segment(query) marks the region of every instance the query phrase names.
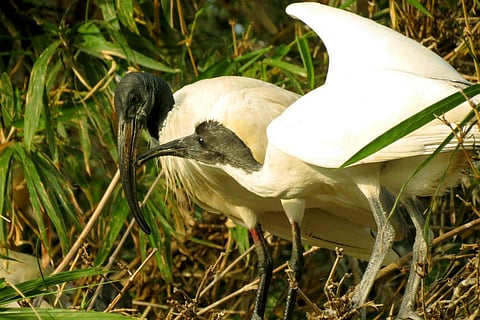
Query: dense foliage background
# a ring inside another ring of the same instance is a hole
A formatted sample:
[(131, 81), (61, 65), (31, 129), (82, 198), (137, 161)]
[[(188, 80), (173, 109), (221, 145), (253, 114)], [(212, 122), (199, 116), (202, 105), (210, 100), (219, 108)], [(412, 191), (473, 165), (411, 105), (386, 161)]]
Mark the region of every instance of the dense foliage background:
[[(159, 226), (149, 238), (134, 225), (118, 181), (116, 141), (116, 118), (113, 106), (113, 94), (117, 80), (130, 70), (143, 70), (160, 75), (169, 82), (174, 90), (199, 79), (225, 75), (239, 75), (261, 79), (303, 94), (323, 83), (328, 67), (328, 57), (319, 39), (301, 23), (295, 21), (283, 12), (289, 1), (94, 0), (90, 1), (54, 0), (3, 0), (0, 5), (0, 211), (0, 247), (37, 256), (42, 266), (58, 275), (17, 286), (28, 297), (50, 292), (59, 294), (46, 297), (55, 307), (87, 310), (94, 305), (98, 311), (118, 292), (109, 284), (98, 298), (90, 299), (100, 282), (115, 280), (117, 289), (126, 288), (124, 299), (115, 306), (127, 315), (143, 315), (150, 318), (243, 318), (250, 313), (254, 295), (255, 255), (250, 253), (247, 232), (218, 215), (212, 215), (165, 191), (157, 177), (159, 170), (150, 164), (138, 171), (139, 195), (150, 194), (145, 206), (156, 218)], [(444, 235), (444, 241), (433, 246), (432, 269), (422, 285), (421, 304), (430, 319), (471, 318), (478, 314), (478, 234), (477, 227), (478, 176), (474, 165), (461, 187), (433, 201), (425, 199), (426, 205), (434, 204), (430, 224), (436, 235)], [(478, 55), (480, 44), (479, 0), (359, 1), (320, 1), (335, 6), (341, 6), (390, 26), (429, 47), (443, 57), (470, 81), (479, 82)], [(335, 253), (314, 249), (306, 260), (306, 272), (301, 288), (312, 301), (321, 307), (326, 300), (322, 290), (335, 258)], [(407, 272), (394, 267), (379, 282), (370, 298), (385, 304), (372, 311), (371, 316), (385, 318), (401, 295)], [(281, 315), (287, 285), (284, 271), (275, 274), (267, 313), (274, 319)], [(365, 263), (346, 257), (333, 273), (337, 282), (348, 272), (354, 274), (339, 288), (342, 294), (361, 277)], [(275, 265), (283, 264), (289, 257), (289, 242), (270, 238)], [(1, 282), (0, 304), (21, 299), (17, 291)], [(1, 309), (0, 317), (37, 317), (30, 308), (21, 312)], [(313, 305), (300, 300), (297, 317), (313, 316)], [(470, 221), (475, 221), (459, 233), (450, 231)], [(98, 320), (99, 314), (83, 315), (82, 319), (88, 316)]]

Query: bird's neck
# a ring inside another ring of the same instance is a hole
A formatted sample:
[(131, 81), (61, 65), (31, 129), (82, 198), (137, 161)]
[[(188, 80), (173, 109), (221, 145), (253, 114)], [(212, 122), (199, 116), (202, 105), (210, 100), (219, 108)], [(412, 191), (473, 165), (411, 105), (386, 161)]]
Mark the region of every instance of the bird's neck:
[(253, 163), (249, 165), (242, 163), (242, 165), (238, 166), (231, 164), (222, 165), (222, 170), (224, 171), (233, 178), (241, 185), (246, 189), (253, 193), (254, 193), (263, 197), (278, 197), (278, 193), (271, 188), (271, 184), (268, 182), (271, 180), (267, 172), (265, 171), (263, 166), (257, 163), (254, 166)]
[(230, 163), (221, 165), (223, 170), (232, 177), (245, 188), (254, 193), (263, 197), (276, 198), (291, 198), (301, 194), (302, 190), (297, 187), (303, 180), (307, 180), (316, 173), (307, 166), (270, 145), (268, 145), (265, 157), (265, 163), (262, 165), (252, 157), (248, 159), (237, 157), (239, 163)]

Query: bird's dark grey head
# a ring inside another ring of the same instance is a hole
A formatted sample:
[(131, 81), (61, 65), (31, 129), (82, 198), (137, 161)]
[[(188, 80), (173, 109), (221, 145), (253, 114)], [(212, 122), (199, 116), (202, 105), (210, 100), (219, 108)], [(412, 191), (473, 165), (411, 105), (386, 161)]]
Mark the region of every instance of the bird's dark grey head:
[(136, 191), (135, 163), (137, 155), (137, 144), (142, 131), (145, 127), (151, 136), (157, 139), (159, 130), (168, 113), (174, 107), (174, 101), (172, 93), (167, 83), (162, 79), (148, 73), (128, 73), (120, 82), (117, 86), (115, 93), (114, 101), (118, 119), (118, 143), (119, 165), (123, 186), (126, 198), (135, 218), (140, 226), (146, 233), (150, 233), (150, 229), (141, 213), (138, 203)]
[(156, 157), (168, 155), (180, 157), (195, 160), (213, 166), (222, 166), (227, 165), (241, 169), (247, 172), (251, 172), (260, 170), (261, 166), (255, 159), (249, 147), (232, 131), (219, 122), (212, 120), (207, 120), (197, 125), (193, 134), (158, 146), (139, 156), (138, 160), (139, 164)]
[(149, 73), (133, 72), (125, 75), (119, 83), (115, 91), (114, 103), (119, 120), (128, 121), (134, 120), (141, 123), (142, 128), (146, 127), (150, 135), (154, 138), (158, 139), (159, 130), (162, 124), (173, 107), (175, 102), (170, 87), (164, 80)]

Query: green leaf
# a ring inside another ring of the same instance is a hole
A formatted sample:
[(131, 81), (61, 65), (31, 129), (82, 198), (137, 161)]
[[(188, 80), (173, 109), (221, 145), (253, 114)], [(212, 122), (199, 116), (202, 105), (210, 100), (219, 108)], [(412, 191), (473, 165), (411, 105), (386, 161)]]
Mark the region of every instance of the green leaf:
[(122, 24), (126, 26), (132, 33), (139, 34), (134, 18), (134, 10), (133, 1), (131, 0), (116, 0), (117, 7), (118, 17)]
[(306, 71), (303, 68), (293, 64), (284, 61), (278, 60), (268, 59), (264, 59), (263, 62), (268, 65), (297, 75), (303, 77), (307, 77)]
[(79, 30), (83, 37), (84, 42), (77, 44), (79, 50), (96, 57), (103, 59), (108, 55), (121, 58), (151, 69), (171, 73), (177, 73), (181, 70), (171, 68), (140, 53), (130, 49), (128, 46), (122, 46), (118, 44), (107, 41), (102, 35), (98, 27), (91, 23), (85, 23)]
[[(107, 272), (99, 267), (90, 268), (63, 272), (56, 274), (33, 280), (26, 281), (21, 283), (15, 284), (15, 286), (26, 298), (31, 298), (48, 293), (48, 288), (60, 284), (76, 280), (85, 277), (95, 276)], [(5, 286), (0, 289), (0, 305), (23, 299), (15, 289), (9, 286)], [(55, 295), (55, 292), (50, 293)]]
[[(16, 146), (15, 150), (23, 168), (27, 187), (30, 194), (30, 199), (36, 222), (39, 228), (42, 241), (47, 245), (48, 241), (46, 237), (47, 231), (44, 222), (43, 212), (45, 212), (53, 223), (62, 248), (64, 252), (68, 251), (70, 245), (68, 240), (67, 231), (63, 219), (62, 212), (59, 208), (56, 202), (56, 195), (62, 192), (62, 187), (55, 184), (56, 177), (49, 175), (46, 176), (52, 179), (42, 179), (39, 169), (45, 169), (40, 157), (33, 155), (33, 159), (28, 155), (23, 148)], [(47, 190), (45, 183), (51, 186), (52, 189)], [(48, 173), (46, 170), (41, 173)]]
[(480, 84), (475, 84), (463, 90), (463, 94), (460, 92), (455, 93), (435, 103), (410, 117), (376, 138), (356, 153), (340, 167), (347, 167), (367, 157), (418, 129), (433, 120), (438, 116), (443, 114), (456, 107), (465, 101), (464, 93), (469, 98), (470, 98), (480, 93)]
[(29, 82), (26, 98), (24, 133), (24, 142), (27, 152), (30, 152), (34, 135), (38, 126), (42, 108), (44, 105), (44, 95), (46, 79), (48, 72), (47, 68), (50, 60), (55, 52), (61, 41), (57, 40), (50, 44), (42, 53), (35, 63), (32, 70)]
[(231, 61), (227, 59), (222, 59), (212, 65), (207, 69), (201, 73), (197, 79), (198, 80), (227, 75), (231, 75), (232, 74), (234, 69), (235, 69), (235, 64)]
[[(168, 283), (172, 281), (172, 268), (171, 264), (170, 241), (170, 234), (166, 228), (160, 228), (156, 227), (152, 229), (152, 234), (148, 238), (151, 247), (159, 249), (155, 255), (159, 270), (164, 281)], [(153, 198), (147, 202), (143, 210), (153, 213), (154, 216), (160, 218), (163, 226), (168, 225), (163, 218), (165, 211), (162, 203), (158, 201), (153, 201)], [(151, 218), (151, 214), (146, 214), (145, 217), (149, 224), (156, 226), (157, 224), (155, 220)]]
[[(5, 205), (5, 199), (9, 199), (9, 192), (8, 187), (9, 175), (12, 169), (13, 149), (9, 147), (7, 147), (0, 152), (0, 214), (3, 218), (7, 211), (4, 207)], [(7, 235), (7, 231), (4, 221), (0, 221), (0, 237), (1, 241), (6, 243)]]
[(250, 60), (245, 63), (243, 63), (242, 67), (239, 68), (239, 73), (245, 72), (251, 65), (257, 61), (262, 57), (269, 51), (270, 51), (272, 47), (268, 47), (257, 51), (246, 54), (235, 59), (236, 62), (240, 62), (244, 60)]
[(303, 37), (296, 37), (298, 46), (298, 50), (299, 50), (301, 57), (307, 76), (308, 84), (310, 89), (314, 89), (315, 87), (315, 72), (311, 55), (310, 54), (308, 43), (305, 36), (301, 36)]
[(116, 243), (118, 241), (118, 237), (125, 224), (125, 221), (128, 221), (130, 211), (128, 206), (122, 205), (119, 203), (125, 201), (118, 195), (122, 193), (121, 187), (116, 187), (115, 198), (119, 200), (110, 209), (110, 214), (108, 215), (110, 219), (109, 224), (108, 232), (103, 240), (95, 259), (95, 265), (101, 265), (105, 260), (109, 258), (111, 252), (113, 247)]
[(40, 237), (43, 243), (48, 243), (46, 236), (46, 229), (44, 224), (42, 212), (43, 212), (43, 208), (41, 202), (40, 197), (37, 193), (36, 185), (42, 183), (35, 166), (22, 147), (16, 145), (12, 147), (15, 149), (16, 157), (20, 162), (24, 173), (26, 185), (30, 195), (30, 200), (33, 211), (34, 217), (40, 231)]
[(2, 112), (0, 117), (6, 128), (10, 127), (14, 117), (15, 108), (14, 101), (14, 94), (12, 84), (9, 77), (7, 73), (2, 72), (0, 76), (0, 100), (1, 112)]
[(39, 320), (40, 315), (40, 319), (59, 320), (115, 320), (132, 319), (129, 317), (123, 316), (119, 314), (88, 311), (80, 311), (60, 309), (36, 309), (36, 313), (29, 308), (11, 308), (7, 309), (0, 309), (0, 319), (25, 320)]
[(415, 0), (407, 0), (408, 3), (413, 6), (420, 11), (429, 17), (433, 17), (432, 16), (428, 10), (419, 2), (421, 1)]
[(117, 18), (114, 0), (102, 0), (104, 1), (99, 1), (99, 3), (98, 4), (102, 12), (103, 17), (104, 21), (108, 23), (112, 28), (116, 30), (120, 30), (120, 25)]
[[(64, 213), (67, 213), (70, 221), (80, 230), (83, 228), (78, 219), (77, 214), (73, 209), (71, 205), (71, 201), (70, 197), (74, 197), (71, 193), (71, 188), (68, 182), (63, 175), (49, 159), (40, 153), (41, 154), (33, 154), (32, 156), (40, 174), (42, 179), (48, 187), (51, 195), (54, 201), (52, 202), (55, 208), (55, 212), (47, 212), (55, 227), (56, 227), (56, 232), (66, 236), (67, 231), (65, 225), (65, 218)], [(57, 203), (61, 205), (62, 209), (57, 206)]]

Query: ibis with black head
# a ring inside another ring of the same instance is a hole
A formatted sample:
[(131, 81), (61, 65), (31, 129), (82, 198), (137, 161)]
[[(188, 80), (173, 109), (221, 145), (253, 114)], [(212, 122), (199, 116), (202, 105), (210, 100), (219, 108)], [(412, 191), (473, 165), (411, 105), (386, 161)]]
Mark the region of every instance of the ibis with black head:
[[(378, 271), (388, 254), (399, 230), (391, 218), (387, 198), (397, 197), (407, 210), (416, 230), (413, 261), (403, 300), (398, 314), (399, 318), (419, 318), (414, 311), (416, 294), (420, 278), (416, 268), (425, 264), (428, 248), (425, 238), (423, 217), (415, 205), (415, 197), (429, 196), (456, 184), (462, 175), (461, 170), (465, 165), (464, 154), (456, 152), (459, 144), (455, 140), (444, 145), (440, 153), (419, 170), (419, 166), (438, 148), (451, 133), (452, 128), (440, 119), (436, 119), (359, 162), (344, 168), (339, 168), (356, 152), (386, 131), (432, 104), (470, 85), (460, 74), (441, 58), (418, 43), (386, 27), (351, 13), (316, 3), (299, 3), (287, 6), (287, 13), (309, 25), (323, 41), (329, 54), (329, 68), (325, 84), (300, 98), (269, 124), (266, 130), (268, 141), (263, 164), (254, 158), (248, 144), (232, 130), (216, 119), (206, 120), (198, 125), (193, 134), (154, 148), (139, 158), (141, 162), (155, 156), (170, 155), (191, 159), (222, 170), (252, 192), (266, 198), (280, 198), (286, 213), (296, 233), (304, 216), (304, 209), (327, 195), (339, 202), (362, 198), (369, 204), (378, 229), (372, 256), (364, 275), (352, 299), (355, 308), (359, 308), (365, 303)], [(443, 118), (454, 124), (460, 124), (471, 110), (471, 103), (478, 103), (478, 99), (465, 102), (445, 114)], [(465, 126), (462, 147), (471, 151), (480, 136), (477, 127)], [(406, 184), (406, 179), (414, 175)]]
[[(297, 94), (256, 79), (232, 76), (202, 80), (183, 87), (173, 94), (165, 81), (149, 73), (128, 73), (118, 84), (115, 94), (115, 104), (119, 120), (118, 146), (122, 181), (128, 203), (141, 228), (148, 233), (150, 229), (140, 210), (135, 189), (135, 162), (137, 158), (137, 148), (141, 130), (146, 128), (152, 138), (152, 145), (182, 137), (194, 131), (197, 124), (205, 119), (215, 119), (231, 130), (247, 144), (249, 155), (261, 164), (264, 159), (267, 145), (266, 126), (290, 105), (299, 98)], [(253, 318), (263, 318), (272, 265), (265, 243), (261, 226), (275, 235), (287, 239), (291, 238), (291, 226), (285, 215), (279, 198), (263, 197), (251, 192), (222, 170), (194, 160), (175, 157), (160, 157), (160, 163), (168, 189), (173, 189), (177, 194), (185, 193), (187, 197), (207, 211), (225, 214), (248, 228), (254, 242), (259, 259), (260, 284), (257, 295)], [(345, 253), (365, 260), (369, 258), (374, 241), (370, 231), (375, 225), (367, 202), (362, 199), (336, 199), (334, 195), (321, 198), (320, 194), (318, 201), (309, 203), (309, 207), (305, 210), (301, 238), (306, 243), (331, 249), (342, 247)], [(393, 261), (398, 256), (390, 250), (389, 261)], [(296, 250), (292, 260), (296, 260), (301, 251)], [(293, 303), (284, 312), (289, 315)]]

